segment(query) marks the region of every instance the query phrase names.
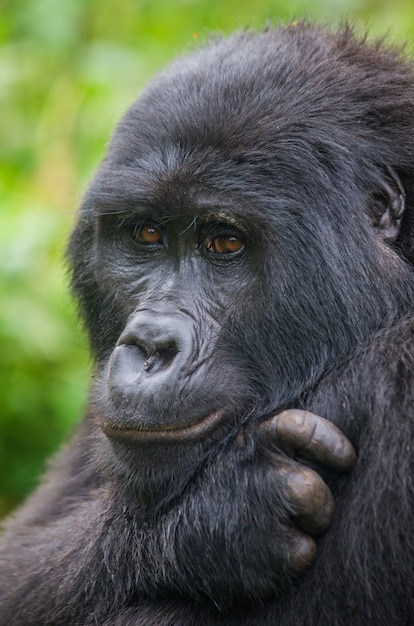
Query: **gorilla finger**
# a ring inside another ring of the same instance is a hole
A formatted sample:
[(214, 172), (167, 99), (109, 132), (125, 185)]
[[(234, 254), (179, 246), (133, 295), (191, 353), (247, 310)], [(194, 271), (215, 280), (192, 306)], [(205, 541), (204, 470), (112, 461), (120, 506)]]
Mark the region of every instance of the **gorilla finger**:
[(292, 511), (294, 521), (297, 526), (310, 535), (319, 535), (325, 532), (331, 524), (334, 511), (334, 498), (329, 488), (319, 475), (314, 471), (298, 464), (297, 468), (288, 470), (286, 477), (287, 494)]
[(337, 472), (346, 472), (351, 471), (358, 457), (352, 445), (345, 435), (336, 426), (326, 419), (307, 411), (296, 409), (290, 409), (282, 412), (268, 420), (264, 421), (259, 427), (261, 434), (274, 440), (277, 446), (290, 456), (300, 455), (312, 461), (320, 463)]
[(289, 557), (289, 567), (292, 573), (296, 575), (301, 575), (308, 569), (316, 557), (317, 547), (316, 542), (309, 536), (299, 531), (294, 531), (292, 535)]

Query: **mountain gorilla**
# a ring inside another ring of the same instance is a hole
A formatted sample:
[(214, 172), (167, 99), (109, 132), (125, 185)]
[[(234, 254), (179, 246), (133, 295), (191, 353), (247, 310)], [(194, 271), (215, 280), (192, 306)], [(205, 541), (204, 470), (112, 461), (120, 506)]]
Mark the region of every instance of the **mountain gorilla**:
[(69, 247), (73, 286), (89, 336), (96, 366), (87, 415), (71, 443), (57, 458), (39, 491), (6, 525), (1, 554), (0, 625), (200, 626), (409, 625), (414, 620), (414, 323), (411, 311), (414, 295), (414, 72), (401, 51), (359, 39), (348, 28), (335, 33), (303, 23), (257, 33), (244, 32), (212, 43), (177, 62), (153, 82), (122, 120), (86, 196)]

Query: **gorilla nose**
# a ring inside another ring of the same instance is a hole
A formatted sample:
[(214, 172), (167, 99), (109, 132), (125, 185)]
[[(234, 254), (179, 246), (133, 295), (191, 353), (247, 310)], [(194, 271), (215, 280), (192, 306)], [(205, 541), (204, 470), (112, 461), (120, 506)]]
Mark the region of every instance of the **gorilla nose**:
[(194, 329), (191, 319), (181, 313), (166, 315), (151, 311), (140, 311), (133, 316), (112, 353), (106, 378), (107, 392), (112, 402), (122, 413), (122, 420), (115, 416), (112, 421), (119, 426), (138, 424), (142, 427), (159, 427), (175, 420), (171, 410), (170, 399), (179, 387), (183, 387), (190, 375), (194, 342)]
[(123, 369), (125, 374), (125, 366), (129, 371), (129, 377), (153, 377), (163, 372), (165, 378), (167, 374), (166, 370), (170, 370), (168, 376), (177, 377), (189, 361), (192, 350), (192, 337), (191, 324), (179, 314), (166, 315), (151, 311), (139, 311), (128, 325), (120, 338), (114, 351), (113, 358), (124, 361)]
[(120, 338), (118, 345), (122, 345), (134, 347), (141, 353), (142, 368), (145, 372), (152, 373), (169, 366), (180, 352), (186, 351), (186, 345), (191, 341), (181, 319), (174, 316), (161, 315), (150, 312), (140, 312), (134, 318), (131, 324), (127, 326), (126, 330)]

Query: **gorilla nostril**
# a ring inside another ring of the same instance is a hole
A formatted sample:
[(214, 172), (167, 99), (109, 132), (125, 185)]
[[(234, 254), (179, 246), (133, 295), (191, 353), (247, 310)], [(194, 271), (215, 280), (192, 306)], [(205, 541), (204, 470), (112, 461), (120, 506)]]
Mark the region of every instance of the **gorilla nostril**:
[(149, 356), (145, 362), (143, 367), (144, 371), (151, 371), (155, 365), (156, 364), (157, 356), (158, 355), (154, 354), (150, 356)]
[(151, 352), (139, 346), (144, 355), (145, 359), (143, 367), (143, 371), (148, 372), (153, 372), (165, 369), (171, 364), (178, 352), (178, 348), (170, 346), (163, 348), (161, 347), (157, 348)]

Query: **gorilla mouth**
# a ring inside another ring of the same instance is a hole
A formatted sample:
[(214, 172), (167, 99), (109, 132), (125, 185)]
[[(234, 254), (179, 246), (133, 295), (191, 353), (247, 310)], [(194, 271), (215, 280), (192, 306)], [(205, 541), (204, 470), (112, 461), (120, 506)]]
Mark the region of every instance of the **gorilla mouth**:
[(122, 439), (132, 441), (151, 443), (160, 443), (194, 441), (202, 438), (222, 423), (225, 412), (221, 409), (215, 411), (198, 421), (181, 424), (171, 424), (148, 428), (148, 427), (131, 428), (130, 426), (123, 428), (118, 425), (104, 421), (102, 425), (102, 430), (109, 438)]

